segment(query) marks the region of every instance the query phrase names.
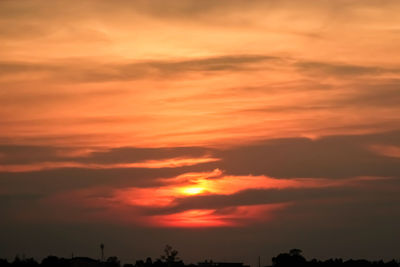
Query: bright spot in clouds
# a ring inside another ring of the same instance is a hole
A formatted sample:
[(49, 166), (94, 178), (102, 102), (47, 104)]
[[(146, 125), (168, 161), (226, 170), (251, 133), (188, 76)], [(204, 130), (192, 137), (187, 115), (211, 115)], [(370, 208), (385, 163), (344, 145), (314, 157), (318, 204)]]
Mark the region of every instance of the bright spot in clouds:
[(201, 187), (186, 187), (188, 188), (183, 188), (181, 189), (184, 194), (190, 195), (194, 195), (202, 193), (205, 189)]

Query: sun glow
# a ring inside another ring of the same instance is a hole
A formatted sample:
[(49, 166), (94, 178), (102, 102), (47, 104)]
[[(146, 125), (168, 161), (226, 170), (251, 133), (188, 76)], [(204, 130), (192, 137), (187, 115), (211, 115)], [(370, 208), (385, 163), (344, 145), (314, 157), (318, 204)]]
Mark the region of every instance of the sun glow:
[(187, 187), (182, 189), (182, 193), (186, 194), (187, 195), (195, 195), (203, 193), (205, 190), (205, 188), (201, 187)]
[(281, 209), (289, 205), (289, 203), (280, 203), (276, 204), (246, 205), (243, 206), (227, 207), (220, 209), (193, 209), (171, 214), (153, 216), (150, 220), (151, 224), (162, 227), (186, 227), (190, 228), (217, 227), (239, 227), (259, 221), (265, 221), (270, 219), (273, 211)]
[(171, 214), (163, 216), (155, 216), (152, 222), (160, 226), (167, 227), (211, 227), (232, 226), (232, 222), (225, 220), (224, 216), (219, 216), (215, 214), (215, 210), (211, 209), (207, 209), (203, 210), (189, 210), (175, 214)]

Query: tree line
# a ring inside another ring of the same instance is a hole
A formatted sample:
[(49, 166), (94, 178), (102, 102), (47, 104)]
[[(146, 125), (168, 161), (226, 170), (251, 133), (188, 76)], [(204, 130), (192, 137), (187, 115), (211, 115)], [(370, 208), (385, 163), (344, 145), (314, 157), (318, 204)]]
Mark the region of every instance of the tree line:
[[(164, 250), (164, 254), (154, 261), (149, 257), (144, 260), (138, 260), (134, 263), (126, 263), (122, 265), (119, 259), (115, 256), (102, 260), (93, 259), (86, 257), (81, 257), (61, 258), (54, 256), (49, 256), (38, 262), (32, 258), (21, 258), (17, 255), (14, 260), (9, 262), (5, 259), (0, 259), (0, 267), (247, 267), (241, 263), (226, 263), (207, 261), (196, 264), (185, 265), (178, 257), (178, 251), (167, 245)], [(377, 261), (370, 261), (362, 259), (355, 260), (351, 259), (346, 261), (342, 259), (338, 258), (321, 261), (316, 259), (308, 260), (302, 255), (302, 251), (298, 249), (293, 249), (286, 253), (282, 253), (272, 258), (272, 263), (271, 267), (400, 267), (400, 262), (393, 260), (385, 262), (381, 260)]]

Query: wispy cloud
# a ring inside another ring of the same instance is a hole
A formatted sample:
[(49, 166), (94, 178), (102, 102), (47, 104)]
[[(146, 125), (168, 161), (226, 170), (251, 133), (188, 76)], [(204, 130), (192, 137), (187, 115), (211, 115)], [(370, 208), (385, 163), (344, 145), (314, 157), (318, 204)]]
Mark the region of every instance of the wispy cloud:
[(58, 63), (53, 61), (48, 63), (44, 62), (0, 62), (0, 68), (1, 72), (0, 79), (6, 80), (9, 79), (13, 80), (36, 79), (39, 75), (43, 79), (62, 81), (65, 83), (76, 82), (76, 83), (91, 82), (124, 81), (143, 79), (168, 79), (174, 76), (181, 76), (185, 74), (208, 72), (228, 72), (247, 71), (260, 68), (260, 63), (271, 61), (277, 61), (280, 59), (274, 56), (258, 55), (223, 55), (223, 56), (192, 58), (187, 59), (183, 58), (179, 59), (162, 60), (138, 61), (118, 63), (112, 63), (91, 61), (84, 58), (80, 59), (73, 59), (62, 61)]
[(0, 172), (28, 172), (46, 170), (65, 168), (72, 168), (95, 169), (110, 169), (133, 168), (173, 168), (185, 166), (190, 166), (205, 163), (218, 161), (221, 159), (215, 158), (206, 157), (202, 158), (171, 158), (160, 160), (150, 160), (141, 162), (125, 163), (104, 164), (92, 163), (70, 162), (59, 162), (55, 161), (51, 162), (41, 162), (29, 164), (0, 165)]
[(386, 156), (387, 157), (400, 158), (400, 146), (379, 145), (378, 145), (371, 145), (370, 148), (371, 150), (380, 155)]
[(400, 73), (400, 68), (389, 68), (374, 66), (366, 66), (347, 64), (343, 64), (332, 62), (299, 62), (294, 65), (302, 71), (307, 72), (311, 74), (319, 74), (323, 76), (327, 75), (331, 76), (344, 77), (349, 77), (353, 78), (358, 76), (371, 75), (393, 74)]

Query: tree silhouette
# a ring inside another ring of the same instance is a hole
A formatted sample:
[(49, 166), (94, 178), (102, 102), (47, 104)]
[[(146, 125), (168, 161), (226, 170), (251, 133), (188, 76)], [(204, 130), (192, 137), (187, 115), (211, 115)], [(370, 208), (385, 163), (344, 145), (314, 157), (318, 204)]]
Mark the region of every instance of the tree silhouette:
[(114, 257), (109, 257), (106, 262), (106, 266), (109, 267), (120, 267), (120, 262), (117, 257), (113, 256)]
[(153, 265), (152, 259), (149, 257), (147, 257), (145, 262), (145, 266), (148, 267), (149, 267)]
[(277, 256), (272, 258), (272, 260), (273, 266), (278, 267), (282, 267), (305, 266), (307, 262), (306, 260), (301, 254), (302, 251), (299, 249), (292, 249), (287, 253), (282, 253)]
[[(400, 262), (393, 260), (386, 262), (382, 260), (376, 261), (371, 261), (360, 259), (350, 259), (345, 261), (339, 258), (333, 258), (322, 261), (315, 259), (308, 261), (304, 258), (300, 249), (291, 249), (289, 252), (280, 254), (272, 258), (273, 267), (400, 267)], [(63, 258), (59, 258), (55, 256), (48, 256), (39, 263), (32, 258), (19, 257), (18, 254), (13, 261), (9, 262), (5, 259), (0, 259), (0, 267), (120, 267), (121, 263), (117, 257), (109, 257), (104, 261), (97, 259), (93, 259), (86, 257)], [(146, 260), (137, 260), (135, 264), (127, 263), (122, 267), (249, 267), (241, 263), (205, 261), (198, 264), (193, 264), (185, 265), (178, 257), (178, 251), (167, 245), (162, 256), (153, 262), (151, 258), (146, 258)]]
[(298, 249), (291, 249), (289, 252), (290, 255), (293, 256), (301, 256), (302, 250)]
[(178, 251), (174, 249), (169, 245), (166, 245), (165, 249), (164, 247), (164, 255), (161, 256), (161, 259), (163, 263), (169, 267), (174, 266), (179, 266), (184, 265), (182, 261), (177, 257), (178, 253)]

